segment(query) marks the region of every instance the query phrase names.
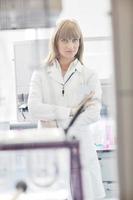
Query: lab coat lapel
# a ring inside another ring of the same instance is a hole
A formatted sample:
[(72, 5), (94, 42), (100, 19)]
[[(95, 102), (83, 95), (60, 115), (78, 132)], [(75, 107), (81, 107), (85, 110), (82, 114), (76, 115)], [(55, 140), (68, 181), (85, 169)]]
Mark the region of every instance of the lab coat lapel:
[(70, 65), (68, 70), (65, 76), (64, 77), (64, 81), (65, 81), (73, 74), (77, 71), (80, 72), (82, 71), (82, 67), (79, 61), (78, 60), (77, 58), (73, 63), (70, 64), (72, 65)]
[(58, 63), (55, 59), (55, 62), (53, 62), (53, 65), (48, 67), (47, 70), (48, 73), (51, 78), (57, 82), (61, 84), (65, 84), (64, 83), (71, 75), (72, 74), (77, 71), (80, 72), (82, 71), (82, 66), (78, 60), (77, 59), (73, 62), (75, 63), (70, 64), (73, 66), (71, 67), (70, 67), (67, 73), (64, 77), (64, 80), (62, 74), (61, 75), (61, 70), (58, 65)]
[(56, 81), (57, 82), (61, 84), (63, 84), (63, 78), (61, 74), (61, 71), (57, 68), (55, 64), (53, 64), (53, 65), (49, 67), (47, 71), (48, 71), (49, 77)]

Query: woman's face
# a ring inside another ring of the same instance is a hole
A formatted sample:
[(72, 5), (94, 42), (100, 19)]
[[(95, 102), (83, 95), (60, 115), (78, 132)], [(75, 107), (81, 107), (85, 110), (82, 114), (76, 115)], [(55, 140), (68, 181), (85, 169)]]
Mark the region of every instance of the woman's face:
[(69, 61), (73, 60), (78, 51), (79, 47), (79, 39), (77, 38), (73, 38), (71, 39), (59, 39), (58, 42), (57, 47), (58, 45), (58, 51), (60, 59), (64, 59), (62, 58), (66, 59), (71, 60)]

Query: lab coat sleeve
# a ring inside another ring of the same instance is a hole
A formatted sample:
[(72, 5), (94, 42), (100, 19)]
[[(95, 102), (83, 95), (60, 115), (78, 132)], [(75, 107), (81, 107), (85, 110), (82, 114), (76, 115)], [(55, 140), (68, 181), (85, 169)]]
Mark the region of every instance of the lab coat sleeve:
[(32, 119), (39, 120), (55, 120), (66, 119), (69, 117), (70, 113), (70, 108), (56, 105), (46, 104), (48, 103), (43, 103), (43, 95), (44, 94), (42, 93), (46, 91), (43, 91), (42, 82), (42, 78), (40, 73), (41, 72), (36, 70), (33, 74), (31, 79), (29, 93), (28, 102), (28, 106), (29, 112), (32, 118)]
[(94, 104), (88, 107), (85, 111), (81, 113), (77, 120), (75, 124), (79, 125), (77, 126), (82, 125), (80, 126), (88, 125), (97, 121), (100, 119), (101, 102), (101, 97), (102, 93), (100, 81), (98, 78), (97, 74), (93, 73), (87, 82), (88, 91), (93, 91), (95, 93), (93, 99)]

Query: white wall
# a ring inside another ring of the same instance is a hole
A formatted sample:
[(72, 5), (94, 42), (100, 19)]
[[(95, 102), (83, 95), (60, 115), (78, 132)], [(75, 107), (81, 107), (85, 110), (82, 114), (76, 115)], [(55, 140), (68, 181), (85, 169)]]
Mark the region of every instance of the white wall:
[(59, 18), (72, 18), (77, 19), (80, 24), (83, 31), (86, 37), (87, 36), (91, 37), (98, 36), (110, 36), (112, 31), (111, 28), (111, 23), (110, 14), (109, 14), (111, 9), (110, 4), (110, 0), (70, 0), (72, 1), (67, 0), (63, 0), (63, 5), (64, 7), (61, 14)]
[(6, 121), (16, 117), (14, 112), (16, 108), (15, 95), (15, 81), (14, 67), (12, 59), (13, 54), (11, 42), (11, 35), (5, 32), (5, 31), (0, 33), (0, 73), (0, 121)]

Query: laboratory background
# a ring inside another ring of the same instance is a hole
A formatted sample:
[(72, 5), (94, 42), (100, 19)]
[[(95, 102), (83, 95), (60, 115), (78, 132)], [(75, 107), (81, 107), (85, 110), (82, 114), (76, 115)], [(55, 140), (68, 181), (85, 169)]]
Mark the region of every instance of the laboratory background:
[[(45, 148), (45, 145), (36, 150), (29, 145), (33, 138), (29, 139), (25, 134), (31, 131), (33, 134), (37, 127), (37, 121), (33, 121), (29, 115), (27, 102), (28, 98), (29, 86), (32, 73), (36, 69), (42, 64), (43, 60), (47, 55), (49, 47), (49, 40), (54, 26), (59, 20), (69, 18), (76, 19), (79, 23), (83, 33), (85, 47), (84, 52), (84, 63), (97, 72), (102, 88), (102, 98), (101, 119), (97, 122), (90, 125), (90, 129), (93, 135), (94, 142), (96, 146), (102, 174), (102, 179), (106, 194), (105, 199), (115, 200), (122, 199), (128, 200), (133, 199), (131, 190), (132, 182), (130, 179), (132, 162), (129, 142), (131, 143), (132, 139), (130, 135), (132, 127), (132, 115), (128, 116), (132, 109), (132, 97), (131, 58), (132, 56), (130, 52), (132, 43), (131, 36), (131, 23), (133, 4), (130, 0), (125, 1), (95, 0), (53, 0), (28, 0), (30, 1), (18, 0), (8, 1), (4, 0), (0, 0), (0, 147), (0, 199), (12, 199), (15, 192), (17, 183), (26, 180), (28, 184), (27, 193), (20, 195), (17, 199), (35, 199), (39, 200), (52, 199), (65, 200), (67, 193), (68, 185), (62, 187), (62, 179), (65, 178), (64, 173), (70, 173), (70, 169), (71, 157), (69, 153), (71, 146), (70, 144), (66, 145), (68, 149), (66, 150), (59, 148), (60, 144), (65, 139), (56, 132), (51, 133), (56, 135), (54, 142), (59, 144), (59, 146), (55, 144), (54, 148), (58, 147), (56, 152), (61, 151), (59, 160), (54, 153), (50, 143), (49, 149)], [(44, 178), (44, 174), (43, 163), (48, 160), (46, 167), (48, 168)], [(76, 200), (82, 200), (82, 188), (76, 198)], [(131, 164), (128, 169), (129, 174), (126, 174), (126, 166), (125, 162)], [(50, 156), (49, 161), (46, 154), (41, 154), (47, 150)], [(20, 138), (23, 143), (26, 143), (25, 148), (20, 145)], [(81, 174), (79, 169), (77, 176), (79, 179)], [(126, 131), (128, 140), (124, 137)], [(126, 152), (122, 149), (125, 145)], [(124, 105), (125, 110), (121, 113)], [(128, 118), (128, 123), (124, 123)], [(47, 138), (51, 143), (51, 138)], [(124, 69), (127, 67), (128, 72)], [(30, 151), (26, 150), (31, 147)], [(79, 181), (78, 187), (81, 186)], [(122, 164), (122, 169), (119, 168)], [(67, 167), (65, 164), (67, 160)], [(127, 188), (124, 184), (125, 181)]]

